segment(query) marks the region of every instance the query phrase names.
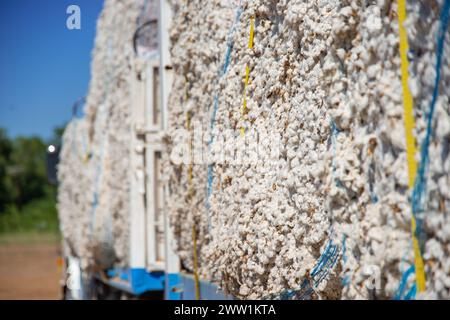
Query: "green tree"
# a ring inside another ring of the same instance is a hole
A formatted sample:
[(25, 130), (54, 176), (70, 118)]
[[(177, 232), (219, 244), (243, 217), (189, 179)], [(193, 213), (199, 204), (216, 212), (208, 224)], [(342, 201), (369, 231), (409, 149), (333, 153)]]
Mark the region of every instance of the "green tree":
[(11, 142), (8, 137), (5, 130), (2, 128), (0, 128), (0, 213), (4, 211), (7, 205), (13, 202), (14, 198), (14, 186), (11, 177), (8, 173), (8, 168), (10, 163), (10, 159), (13, 147)]
[(46, 146), (40, 138), (36, 137), (32, 137), (28, 138), (24, 137), (19, 137), (13, 140), (13, 149), (10, 158), (10, 164), (9, 171), (15, 187), (15, 197), (14, 202), (19, 209), (24, 205), (32, 200), (45, 196), (46, 192), (45, 192), (47, 183), (46, 178), (46, 173), (45, 158)]
[[(11, 140), (4, 129), (0, 128), (0, 233), (25, 232), (31, 231), (46, 232), (58, 232), (56, 205), (56, 188), (48, 183), (47, 177), (46, 154), (47, 143), (38, 137), (18, 137)], [(63, 128), (55, 128), (53, 137), (48, 142), (59, 147)]]

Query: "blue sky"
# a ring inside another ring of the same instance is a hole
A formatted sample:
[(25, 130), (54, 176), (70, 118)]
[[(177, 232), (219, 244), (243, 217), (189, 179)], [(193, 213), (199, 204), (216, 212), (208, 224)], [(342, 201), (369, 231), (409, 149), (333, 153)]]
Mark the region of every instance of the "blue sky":
[[(44, 138), (51, 137), (54, 127), (65, 124), (71, 118), (71, 107), (75, 100), (87, 94), (90, 76), (90, 62), (95, 36), (96, 22), (103, 5), (103, 0), (0, 0), (0, 127), (6, 128), (10, 137), (21, 135), (38, 135)], [(81, 12), (81, 30), (67, 30), (66, 25), (66, 9), (71, 4), (79, 5)]]

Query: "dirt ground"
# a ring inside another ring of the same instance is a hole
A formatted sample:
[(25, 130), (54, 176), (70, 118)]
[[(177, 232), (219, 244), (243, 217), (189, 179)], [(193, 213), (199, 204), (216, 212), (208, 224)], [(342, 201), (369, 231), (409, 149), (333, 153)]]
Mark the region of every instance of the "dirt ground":
[(61, 299), (61, 290), (59, 284), (61, 277), (61, 267), (57, 265), (58, 257), (59, 244), (45, 243), (38, 243), (34, 244), (0, 244), (0, 300), (9, 299)]

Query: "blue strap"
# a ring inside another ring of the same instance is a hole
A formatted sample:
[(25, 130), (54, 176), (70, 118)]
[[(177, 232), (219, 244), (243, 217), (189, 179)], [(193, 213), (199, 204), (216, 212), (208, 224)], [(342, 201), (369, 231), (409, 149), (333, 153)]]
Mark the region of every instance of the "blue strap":
[(415, 181), (412, 197), (412, 204), (413, 214), (416, 220), (416, 235), (423, 248), (424, 237), (422, 227), (423, 218), (417, 215), (423, 211), (423, 204), (426, 185), (426, 175), (429, 159), (429, 148), (431, 137), (433, 133), (433, 117), (439, 92), (439, 86), (441, 74), (442, 54), (443, 54), (446, 32), (448, 28), (450, 11), (450, 0), (445, 0), (440, 17), (440, 26), (438, 34), (435, 71), (436, 75), (435, 77), (433, 94), (427, 117), (427, 122), (426, 135), (421, 150), (421, 160)]
[(405, 290), (409, 276), (413, 274), (414, 274), (415, 270), (414, 264), (413, 264), (403, 273), (402, 278), (399, 287), (394, 297), (395, 300), (402, 300), (403, 293)]

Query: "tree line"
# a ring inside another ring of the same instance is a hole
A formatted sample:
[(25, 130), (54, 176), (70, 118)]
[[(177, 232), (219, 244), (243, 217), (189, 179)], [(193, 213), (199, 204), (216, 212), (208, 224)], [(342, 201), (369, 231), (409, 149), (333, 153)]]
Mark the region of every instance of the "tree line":
[(59, 146), (64, 128), (56, 128), (52, 138), (46, 141), (37, 136), (27, 137), (20, 136), (13, 138), (9, 137), (5, 129), (0, 127), (0, 233), (38, 231), (57, 231), (56, 194), (56, 187), (48, 182), (47, 177), (46, 159), (47, 145), (52, 144)]

